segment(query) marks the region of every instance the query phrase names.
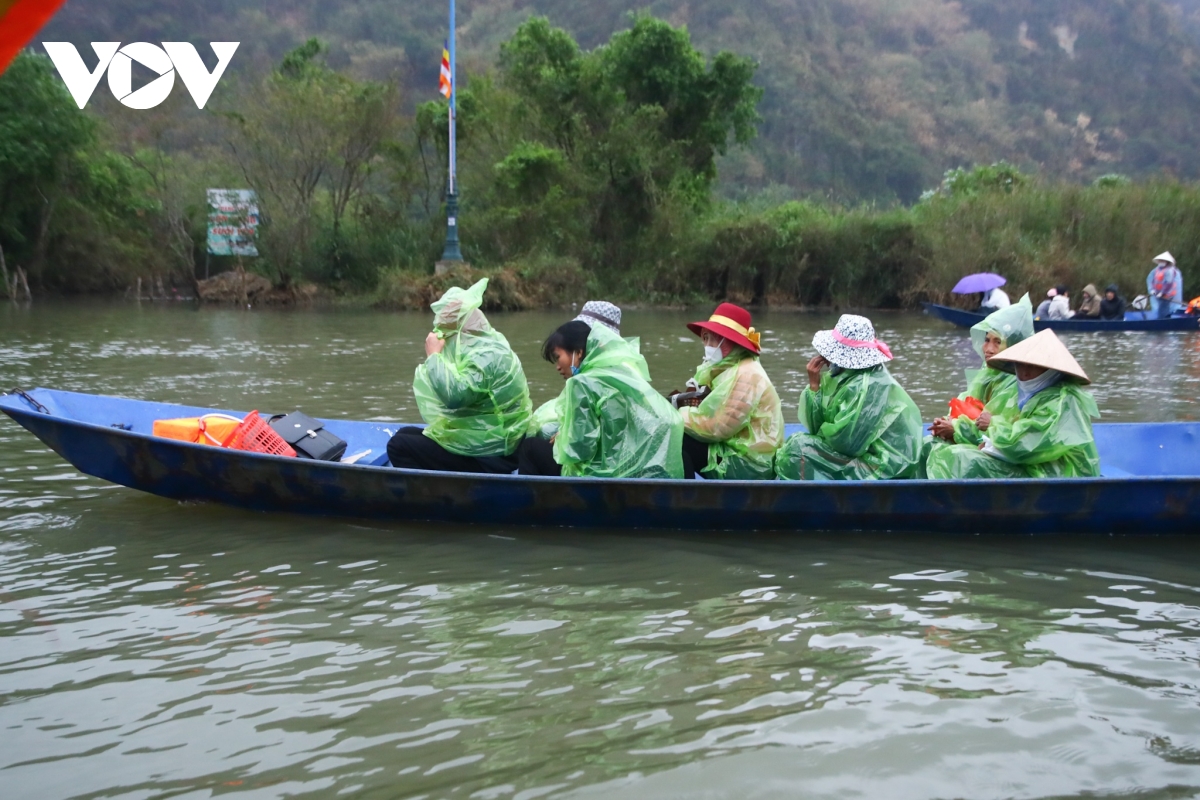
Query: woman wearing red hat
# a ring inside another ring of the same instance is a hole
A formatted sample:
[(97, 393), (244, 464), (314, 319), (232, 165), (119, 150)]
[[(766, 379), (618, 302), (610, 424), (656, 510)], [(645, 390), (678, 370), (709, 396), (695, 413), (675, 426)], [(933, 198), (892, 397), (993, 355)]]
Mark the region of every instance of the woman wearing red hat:
[(684, 422), (684, 459), (686, 472), (699, 471), (705, 479), (772, 480), (775, 452), (783, 442), (784, 425), (779, 397), (759, 361), (760, 335), (752, 326), (749, 312), (731, 303), (721, 303), (707, 321), (691, 323), (687, 326), (705, 345), (705, 359), (693, 379), (702, 396), (685, 399), (687, 395), (673, 395), (674, 403), (680, 407)]

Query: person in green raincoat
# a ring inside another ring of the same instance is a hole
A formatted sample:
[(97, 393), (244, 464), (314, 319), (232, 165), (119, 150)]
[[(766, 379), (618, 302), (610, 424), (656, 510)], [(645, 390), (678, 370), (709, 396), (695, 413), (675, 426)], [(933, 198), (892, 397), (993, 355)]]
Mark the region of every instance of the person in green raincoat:
[(886, 344), (876, 338), (872, 322), (861, 316), (843, 314), (834, 330), (817, 332), (812, 342), (818, 353), (807, 365), (809, 385), (800, 399), (800, 419), (809, 432), (791, 435), (776, 455), (776, 477), (782, 480), (877, 480), (915, 477), (921, 452), (923, 428), (919, 411), (905, 390), (892, 378), (885, 365), (893, 357)]
[(932, 436), (926, 437), (921, 461), (923, 474), (929, 455), (934, 449), (951, 444), (979, 444), (994, 417), (1015, 406), (1017, 395), (1017, 381), (1014, 367), (1006, 362), (998, 362), (994, 368), (987, 362), (1003, 350), (1032, 336), (1034, 332), (1032, 304), (1027, 293), (1018, 302), (991, 314), (970, 329), (971, 343), (984, 362), (981, 369), (967, 371), (967, 390), (958, 396), (958, 400), (965, 401), (972, 398), (983, 404), (983, 410), (974, 421), (966, 413), (955, 417), (940, 417), (934, 420), (931, 427)]
[(527, 437), (520, 447), (520, 470), (522, 474), (626, 478), (683, 478), (682, 446), (683, 426), (679, 413), (657, 392), (634, 364), (630, 344), (604, 325), (590, 326), (575, 319), (558, 328), (544, 343), (543, 355), (567, 381), (554, 406), (558, 429), (550, 445), (551, 463), (544, 458), (545, 440), (538, 436)]
[(387, 443), (391, 465), (400, 468), (489, 473), (512, 473), (517, 467), (516, 451), (527, 430), (533, 410), (523, 367), (504, 336), (493, 328), (480, 310), (488, 281), (484, 279), (465, 290), (454, 286), (430, 306), (435, 314), (434, 329), (425, 340), (426, 359), (415, 371), (413, 388), (418, 408), (427, 427), (404, 427)]
[(1043, 331), (989, 359), (989, 367), (1004, 362), (1015, 364), (1018, 389), (1016, 404), (994, 418), (980, 444), (956, 444), (936, 449), (930, 455), (925, 468), (930, 479), (1097, 477), (1100, 473), (1099, 457), (1094, 441), (1091, 420), (1099, 416), (1098, 408), (1090, 393), (1082, 389), (1091, 381), (1052, 330)]
[[(544, 403), (534, 411), (527, 436), (541, 436), (546, 442), (537, 456), (544, 465), (552, 464), (549, 442), (559, 428), (556, 413), (556, 398)], [(587, 301), (574, 319), (584, 323), (590, 328), (601, 324), (620, 336), (622, 312), (618, 306), (606, 301)], [(636, 337), (624, 337), (630, 347), (627, 354), (631, 365), (649, 382), (649, 372), (645, 359), (640, 353), (640, 340)]]
[(721, 303), (707, 321), (691, 323), (686, 326), (703, 341), (706, 358), (689, 384), (699, 391), (672, 394), (672, 403), (680, 408), (684, 426), (683, 448), (686, 477), (692, 477), (697, 470), (705, 479), (774, 480), (774, 456), (783, 441), (784, 426), (781, 405), (777, 392), (759, 361), (760, 335), (752, 326), (749, 312), (731, 303)]

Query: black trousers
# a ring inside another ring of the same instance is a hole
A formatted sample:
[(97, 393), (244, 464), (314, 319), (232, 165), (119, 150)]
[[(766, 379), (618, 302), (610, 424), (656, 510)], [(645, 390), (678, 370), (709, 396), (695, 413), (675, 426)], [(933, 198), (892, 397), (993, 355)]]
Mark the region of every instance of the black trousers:
[(553, 476), (561, 476), (562, 468), (553, 458), (553, 446), (549, 440), (537, 435), (526, 437), (520, 445), (517, 452), (518, 460), (518, 473), (524, 475)]
[[(553, 459), (553, 447), (550, 441), (539, 436), (531, 436), (523, 440), (518, 450), (519, 474), (549, 476), (561, 476), (561, 466)], [(708, 462), (708, 445), (685, 434), (683, 438), (682, 453), (685, 479), (693, 479), (697, 470), (694, 466), (698, 464), (701, 470)]]
[(709, 444), (689, 436), (685, 431), (683, 438), (682, 451), (685, 479), (693, 479), (697, 473), (705, 469), (709, 459)]
[(471, 457), (454, 454), (423, 434), (422, 428), (406, 427), (400, 429), (389, 441), (386, 447), (392, 467), (410, 469), (499, 474), (510, 474), (517, 468), (517, 459), (513, 456), (499, 456)]

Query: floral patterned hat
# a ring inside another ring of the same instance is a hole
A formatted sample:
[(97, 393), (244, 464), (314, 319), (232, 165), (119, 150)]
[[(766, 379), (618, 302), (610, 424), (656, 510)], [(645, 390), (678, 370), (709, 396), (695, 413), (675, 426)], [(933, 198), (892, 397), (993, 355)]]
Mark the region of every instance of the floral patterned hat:
[(887, 345), (876, 338), (873, 325), (869, 319), (861, 316), (847, 314), (842, 316), (833, 330), (819, 332), (814, 336), (813, 345), (819, 354), (831, 363), (845, 369), (866, 369), (891, 361), (893, 356)]

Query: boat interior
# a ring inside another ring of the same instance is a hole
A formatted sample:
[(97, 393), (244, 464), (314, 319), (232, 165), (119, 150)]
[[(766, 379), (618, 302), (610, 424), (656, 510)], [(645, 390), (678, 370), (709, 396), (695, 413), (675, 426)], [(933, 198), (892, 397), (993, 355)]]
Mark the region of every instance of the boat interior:
[[(1101, 457), (1103, 478), (1200, 476), (1200, 422), (1173, 422), (1169, 423), (1095, 423), (1094, 430), (1097, 447)], [(249, 412), (186, 406), (38, 388), (27, 393), (51, 415), (103, 427), (112, 427), (151, 436), (154, 420), (201, 416), (212, 413), (243, 417)], [(320, 419), (329, 431), (348, 443), (342, 463), (366, 466), (383, 466), (387, 464), (386, 443), (397, 429), (408, 424), (399, 422)], [(0, 396), (0, 408), (39, 410), (19, 394)], [(296, 409), (259, 409), (264, 416)], [(787, 435), (803, 430), (798, 424), (787, 425)], [(205, 446), (180, 442), (182, 446)]]

